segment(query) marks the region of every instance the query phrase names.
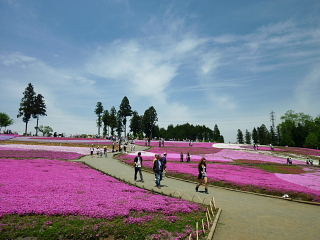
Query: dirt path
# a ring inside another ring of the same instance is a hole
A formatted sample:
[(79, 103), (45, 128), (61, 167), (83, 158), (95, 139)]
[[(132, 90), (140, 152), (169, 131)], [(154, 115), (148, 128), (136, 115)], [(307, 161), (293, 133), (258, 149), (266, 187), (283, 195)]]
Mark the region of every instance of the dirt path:
[[(320, 229), (318, 224), (320, 223), (320, 206), (317, 206), (292, 202), (280, 199), (266, 197), (226, 190), (214, 187), (209, 187), (209, 195), (195, 192), (195, 184), (170, 178), (166, 178), (162, 183), (164, 186), (159, 190), (166, 194), (181, 193), (183, 198), (190, 200), (199, 200), (198, 196), (206, 201), (214, 196), (218, 207), (222, 208), (222, 214), (215, 233), (214, 240), (279, 240), (285, 239), (296, 240), (316, 240), (320, 239)], [(134, 169), (116, 159), (112, 158), (112, 154), (108, 154), (107, 158), (101, 158), (88, 156), (79, 159), (87, 164), (108, 174), (115, 176), (129, 182), (133, 182)], [(154, 186), (154, 177), (152, 173), (143, 172), (145, 183), (138, 182), (138, 186), (157, 189)]]

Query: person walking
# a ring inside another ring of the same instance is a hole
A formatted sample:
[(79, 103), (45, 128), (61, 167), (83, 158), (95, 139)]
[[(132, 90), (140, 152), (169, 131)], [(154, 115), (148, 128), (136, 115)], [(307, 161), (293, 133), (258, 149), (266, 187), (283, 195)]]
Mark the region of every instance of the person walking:
[(190, 162), (191, 158), (190, 153), (188, 152), (186, 157), (186, 161), (189, 162)]
[(142, 162), (143, 160), (141, 156), (141, 152), (138, 152), (138, 154), (134, 159), (135, 167), (135, 171), (134, 180), (137, 181), (137, 173), (139, 172), (140, 177), (140, 181), (143, 182), (144, 182), (141, 169), (142, 167)]
[(183, 153), (181, 151), (180, 156), (180, 162), (183, 162)]
[(93, 156), (94, 150), (94, 148), (93, 143), (90, 148), (90, 155)]
[(113, 140), (112, 148), (112, 152), (115, 152), (115, 142)]
[(161, 157), (161, 162), (162, 166), (160, 180), (161, 181), (164, 179), (166, 171), (166, 167), (167, 159), (166, 160), (167, 156), (167, 153), (164, 153), (162, 159)]
[(104, 146), (103, 148), (104, 156), (107, 157), (107, 146)]
[(161, 181), (160, 179), (162, 167), (160, 156), (161, 155), (157, 154), (156, 153), (155, 158), (153, 162), (153, 170), (155, 175), (155, 179), (156, 187), (159, 188), (160, 188), (160, 181)]
[(208, 180), (207, 177), (207, 173), (206, 169), (207, 169), (206, 163), (206, 159), (203, 157), (199, 163), (198, 166), (198, 172), (199, 170), (198, 178), (199, 182), (196, 186), (195, 190), (196, 190), (197, 193), (199, 188), (202, 185), (204, 185), (205, 189), (205, 193), (208, 194), (208, 188), (207, 184)]

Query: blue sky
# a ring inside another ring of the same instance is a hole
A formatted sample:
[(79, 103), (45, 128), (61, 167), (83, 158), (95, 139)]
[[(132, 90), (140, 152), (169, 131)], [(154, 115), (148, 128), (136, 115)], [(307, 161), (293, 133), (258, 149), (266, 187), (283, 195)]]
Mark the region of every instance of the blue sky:
[[(269, 114), (273, 109), (278, 123), (281, 114), (290, 109), (315, 116), (319, 114), (320, 88), (320, 1), (271, 0), (267, 1), (208, 1), (106, 0), (87, 1), (81, 0), (57, 1), (38, 1), (0, 0), (0, 111), (8, 113), (16, 122), (11, 128), (22, 133), (24, 128), (22, 120), (16, 118), (23, 91), (29, 82), (33, 84), (36, 92), (45, 96), (48, 116), (40, 119), (40, 124), (52, 126), (55, 131), (68, 134), (87, 133), (96, 133), (94, 109), (97, 101), (101, 101), (106, 109), (119, 105), (124, 95), (129, 98), (132, 108), (141, 114), (152, 104), (158, 112), (160, 126), (185, 123), (204, 124), (212, 128), (216, 123), (227, 141), (235, 141), (237, 129), (250, 129), (263, 123), (270, 125)], [(29, 123), (29, 130), (34, 130), (35, 120)]]

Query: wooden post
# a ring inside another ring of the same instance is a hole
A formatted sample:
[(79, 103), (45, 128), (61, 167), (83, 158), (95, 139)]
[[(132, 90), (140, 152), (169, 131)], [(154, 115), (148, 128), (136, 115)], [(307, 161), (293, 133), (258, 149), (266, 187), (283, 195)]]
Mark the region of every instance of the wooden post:
[(202, 220), (202, 228), (204, 235), (205, 233), (205, 228), (203, 218)]
[(215, 202), (214, 197), (212, 197), (213, 205), (214, 209), (216, 209), (216, 205)]
[(210, 227), (208, 215), (207, 211), (206, 213), (206, 216), (207, 220), (208, 230)]
[(210, 213), (208, 208), (207, 207), (207, 212), (211, 223), (211, 221), (212, 221)]
[(198, 222), (196, 222), (196, 240), (199, 240), (198, 227)]
[(214, 213), (211, 201), (210, 203), (210, 207), (212, 214), (213, 218), (214, 217)]

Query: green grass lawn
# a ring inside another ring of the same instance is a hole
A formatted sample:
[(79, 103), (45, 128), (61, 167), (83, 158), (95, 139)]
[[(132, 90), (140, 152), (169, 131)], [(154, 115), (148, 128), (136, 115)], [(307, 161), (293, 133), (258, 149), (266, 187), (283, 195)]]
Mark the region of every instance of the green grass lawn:
[(176, 214), (174, 219), (159, 213), (151, 213), (137, 214), (135, 217), (139, 218), (145, 215), (151, 216), (152, 219), (139, 223), (128, 223), (127, 218), (121, 217), (110, 220), (97, 218), (91, 218), (83, 216), (58, 216), (36, 215), (28, 215), (24, 216), (14, 215), (8, 215), (0, 218), (0, 239), (16, 239), (21, 238), (44, 239), (130, 239), (134, 240), (151, 239), (159, 239), (155, 237), (161, 236), (161, 239), (170, 239), (174, 237), (186, 235), (191, 231), (195, 231), (195, 222), (205, 218), (204, 212), (194, 212), (187, 214)]

